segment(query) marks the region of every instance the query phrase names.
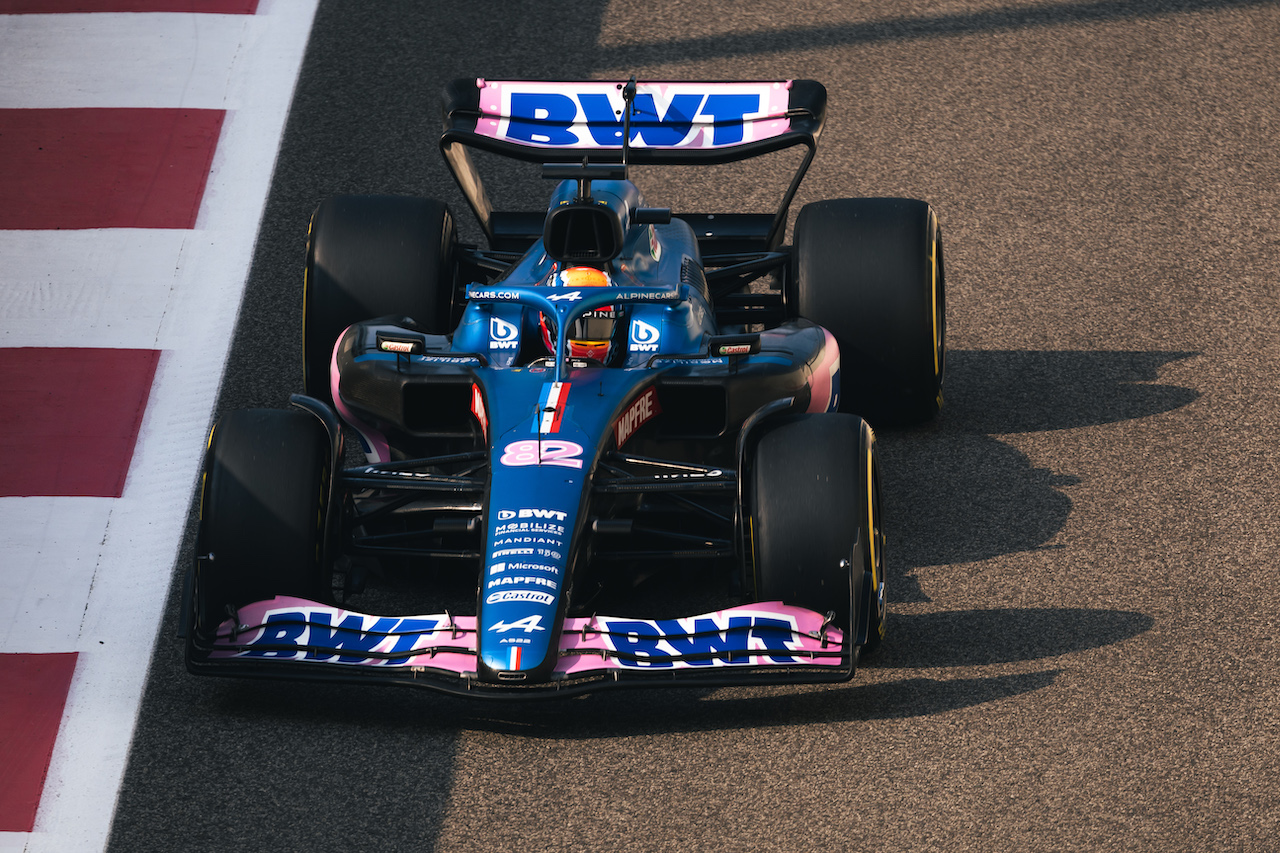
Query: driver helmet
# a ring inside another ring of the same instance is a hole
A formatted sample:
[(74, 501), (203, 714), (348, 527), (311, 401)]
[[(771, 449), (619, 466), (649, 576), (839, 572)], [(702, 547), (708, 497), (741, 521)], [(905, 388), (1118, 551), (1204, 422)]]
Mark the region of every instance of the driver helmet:
[[(568, 335), (569, 355), (575, 358), (588, 358), (603, 362), (607, 358), (616, 320), (616, 311), (612, 305), (588, 312), (574, 321)], [(594, 267), (579, 266), (566, 269), (559, 273), (556, 285), (567, 288), (577, 288), (609, 286), (611, 282), (607, 273)], [(546, 316), (540, 314), (540, 323), (544, 343), (549, 351), (554, 351), (554, 342)]]

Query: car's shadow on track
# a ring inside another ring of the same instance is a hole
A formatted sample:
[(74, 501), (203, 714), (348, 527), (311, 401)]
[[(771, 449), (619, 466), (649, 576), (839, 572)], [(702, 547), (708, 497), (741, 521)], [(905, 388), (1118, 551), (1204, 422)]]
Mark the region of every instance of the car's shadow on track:
[[(935, 670), (1050, 660), (1128, 640), (1150, 629), (1154, 619), (1141, 613), (1091, 609), (1028, 608), (945, 612), (895, 617), (891, 625), (894, 638), (874, 661), (877, 676), (870, 680), (865, 670), (848, 684), (823, 687), (699, 689), (601, 693), (572, 700), (523, 706), (473, 706), (474, 712), (452, 720), (454, 725), (556, 738), (602, 738), (644, 733), (714, 730), (769, 725), (903, 718), (935, 714), (990, 702), (1049, 687), (1062, 669), (1058, 668), (988, 675), (966, 672), (955, 678)], [(900, 670), (929, 670), (928, 675), (903, 673), (904, 677), (887, 680), (883, 677)]]
[(1162, 367), (1197, 354), (1185, 352), (1057, 351), (961, 351), (948, 353), (947, 405), (939, 422), (916, 430), (881, 430), (879, 434), (889, 555), (888, 596), (897, 603), (930, 600), (912, 572), (921, 567), (966, 563), (1042, 547), (1060, 530), (1070, 514), (1073, 502), (1058, 488), (1079, 482), (1072, 474), (1034, 467), (1024, 454), (993, 436), (1101, 425), (1163, 413), (1191, 403), (1200, 396), (1196, 390), (1157, 382)]
[[(951, 402), (939, 422), (921, 429), (880, 431), (887, 522), (890, 532), (889, 598), (893, 603), (930, 602), (912, 574), (916, 568), (969, 562), (1040, 548), (1060, 530), (1072, 510), (1072, 501), (1058, 489), (1076, 482), (1073, 476), (1033, 467), (1026, 456), (993, 436), (1106, 424), (1170, 411), (1198, 399), (1197, 390), (1155, 382), (1162, 367), (1195, 354), (1176, 352), (959, 352), (950, 353), (948, 388)], [(935, 600), (936, 612), (891, 614), (892, 639), (872, 663), (877, 677), (862, 673), (850, 684), (825, 687), (611, 691), (565, 700), (514, 704), (483, 702), (405, 691), (387, 691), (378, 704), (380, 725), (411, 730), (469, 728), (560, 738), (599, 738), (658, 731), (685, 731), (840, 720), (892, 719), (941, 713), (1052, 686), (1060, 668), (1010, 673), (1007, 665), (1053, 659), (1123, 641), (1149, 630), (1154, 621), (1145, 614), (1126, 611), (1054, 608), (949, 610)], [(337, 723), (360, 718), (370, 695), (355, 688), (267, 684), (229, 685), (221, 712)], [(951, 677), (933, 670), (1006, 664), (997, 674), (963, 672)], [(931, 672), (887, 680), (893, 669)]]

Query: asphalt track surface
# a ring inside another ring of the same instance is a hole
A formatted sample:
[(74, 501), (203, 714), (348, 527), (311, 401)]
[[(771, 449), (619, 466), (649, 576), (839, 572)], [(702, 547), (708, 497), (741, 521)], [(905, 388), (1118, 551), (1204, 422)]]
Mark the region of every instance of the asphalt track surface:
[[(901, 194), (931, 201), (946, 232), (950, 357), (945, 415), (931, 428), (882, 433), (892, 633), (882, 654), (841, 687), (625, 692), (523, 706), (471, 702), (417, 691), (199, 679), (185, 674), (175, 638), (176, 591), (157, 646), (111, 837), (110, 850), (774, 850), (1265, 851), (1280, 848), (1280, 637), (1275, 614), (1280, 477), (1280, 334), (1277, 330), (1280, 8), (1274, 2), (902, 2), (512, 3), (321, 2), (284, 140), (218, 407), (280, 406), (299, 385), (301, 269), (307, 216), (322, 197), (337, 192), (401, 192), (446, 198), (464, 221), (467, 210), (436, 153), (438, 91), (450, 77), (818, 78), (830, 89), (829, 123), (800, 199)], [(730, 211), (768, 198), (747, 171), (725, 168), (701, 193), (662, 175), (644, 187), (652, 202)], [(547, 187), (533, 179), (511, 186), (517, 205), (537, 205)]]

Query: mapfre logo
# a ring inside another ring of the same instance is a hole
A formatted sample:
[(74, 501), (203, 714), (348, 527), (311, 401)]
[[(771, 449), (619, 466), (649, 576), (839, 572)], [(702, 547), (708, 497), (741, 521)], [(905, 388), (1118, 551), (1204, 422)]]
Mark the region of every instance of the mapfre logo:
[(660, 333), (657, 327), (638, 319), (632, 319), (629, 336), (630, 342), (630, 349), (635, 352), (656, 352), (659, 347)]
[(634, 433), (641, 426), (661, 411), (657, 398), (655, 387), (651, 386), (638, 396), (614, 424), (616, 442), (616, 446), (620, 448)]
[(494, 349), (515, 349), (519, 343), (519, 329), (516, 325), (493, 316), (490, 320), (490, 346)]

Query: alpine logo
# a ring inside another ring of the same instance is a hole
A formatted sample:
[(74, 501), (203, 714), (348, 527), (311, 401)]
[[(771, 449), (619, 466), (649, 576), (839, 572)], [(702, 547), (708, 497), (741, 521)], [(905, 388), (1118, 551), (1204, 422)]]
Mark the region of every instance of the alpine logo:
[(633, 319), (630, 328), (630, 349), (635, 352), (654, 352), (658, 350), (659, 346), (660, 333), (657, 327), (638, 319)]
[(520, 630), (526, 633), (530, 633), (536, 631), (546, 631), (545, 627), (541, 626), (542, 615), (535, 614), (512, 622), (508, 622), (501, 620), (488, 628), (488, 630), (503, 633), (514, 630)]
[(635, 399), (614, 424), (616, 445), (619, 449), (634, 433), (641, 426), (661, 411), (654, 386), (651, 386)]
[(515, 349), (519, 344), (519, 328), (514, 324), (493, 316), (490, 320), (490, 346), (494, 349)]
[(561, 301), (576, 302), (583, 298), (580, 291), (576, 290), (564, 293), (550, 294), (547, 298), (551, 302)]

